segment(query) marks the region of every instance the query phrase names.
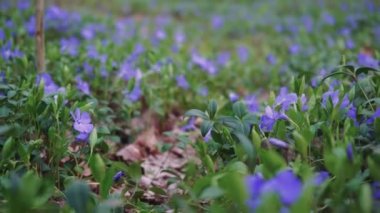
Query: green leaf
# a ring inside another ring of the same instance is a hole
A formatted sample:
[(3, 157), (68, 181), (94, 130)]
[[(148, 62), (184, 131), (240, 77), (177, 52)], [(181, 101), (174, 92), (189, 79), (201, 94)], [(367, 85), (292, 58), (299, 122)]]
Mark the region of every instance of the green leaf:
[(272, 150), (261, 150), (259, 153), (260, 158), (263, 165), (264, 170), (263, 172), (265, 177), (271, 177), (275, 174), (282, 169), (286, 167), (287, 164), (286, 163), (282, 156), (277, 153), (276, 151)]
[(244, 134), (238, 133), (233, 133), (239, 140), (240, 143), (244, 149), (248, 157), (249, 162), (251, 167), (255, 167), (254, 166), (256, 159), (256, 151), (252, 143)]
[(75, 212), (82, 213), (90, 212), (89, 208), (87, 207), (89, 206), (90, 194), (91, 192), (89, 186), (85, 182), (81, 181), (76, 181), (73, 183), (66, 189), (65, 194), (66, 199), (69, 206), (75, 210)]
[(211, 186), (207, 188), (203, 190), (203, 191), (200, 196), (200, 199), (206, 199), (210, 200), (213, 199), (220, 197), (224, 194), (224, 191), (218, 187), (216, 186)]
[(211, 100), (208, 105), (208, 107), (207, 111), (209, 115), (210, 119), (213, 119), (216, 114), (217, 110), (217, 104), (215, 100)]
[(243, 118), (248, 112), (246, 106), (243, 102), (239, 101), (233, 104), (233, 111), (236, 116), (240, 118)]
[(110, 188), (112, 187), (113, 181), (113, 176), (116, 174), (117, 170), (115, 167), (116, 166), (111, 166), (111, 168), (107, 170), (105, 174), (103, 179), (101, 180), (100, 184), (99, 193), (102, 198), (105, 199), (108, 197)]
[(186, 117), (199, 117), (205, 120), (209, 120), (209, 119), (206, 113), (203, 112), (197, 109), (192, 109), (188, 111), (185, 114)]
[(2, 161), (5, 161), (9, 159), (14, 153), (14, 149), (16, 144), (12, 137), (9, 137), (5, 142), (2, 148)]
[(210, 130), (212, 129), (214, 122), (213, 122), (209, 120), (204, 120), (202, 123), (200, 128), (202, 136), (205, 137)]
[(102, 158), (99, 154), (95, 154), (90, 160), (89, 165), (91, 169), (92, 175), (95, 179), (96, 181), (100, 183), (104, 178), (106, 171), (106, 167), (104, 162)]
[(374, 72), (379, 74), (380, 72), (380, 70), (375, 69), (370, 67), (361, 67), (355, 70), (355, 75), (357, 76), (363, 73), (368, 74), (370, 72)]
[(369, 184), (366, 183), (362, 185), (360, 189), (359, 202), (361, 209), (363, 213), (368, 213), (372, 212), (372, 196), (371, 189), (369, 185)]
[(91, 157), (94, 149), (94, 148), (98, 142), (97, 131), (96, 127), (94, 127), (89, 137), (89, 141), (91, 152), (90, 150), (90, 155)]

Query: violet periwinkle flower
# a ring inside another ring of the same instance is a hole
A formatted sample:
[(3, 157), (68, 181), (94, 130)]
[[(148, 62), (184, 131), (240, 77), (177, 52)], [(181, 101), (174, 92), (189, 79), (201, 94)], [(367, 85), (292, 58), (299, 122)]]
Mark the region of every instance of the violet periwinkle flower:
[(374, 58), (371, 56), (367, 54), (363, 53), (359, 53), (357, 57), (357, 62), (359, 66), (369, 67), (374, 68), (379, 68), (379, 61)]
[(15, 58), (19, 58), (23, 57), (24, 54), (19, 50), (18, 49), (14, 49), (12, 48), (12, 44), (9, 40), (7, 43), (0, 48), (0, 53), (3, 60), (8, 61), (11, 59)]
[(122, 78), (127, 81), (131, 79), (136, 76), (136, 70), (131, 63), (127, 60), (123, 62), (123, 63), (120, 67), (119, 71), (118, 72), (118, 77), (121, 78)]
[(88, 75), (92, 75), (94, 68), (92, 65), (90, 65), (87, 61), (83, 63), (83, 69)]
[(318, 172), (314, 175), (313, 180), (313, 184), (317, 186), (318, 186), (322, 184), (327, 180), (330, 178), (328, 177), (330, 177), (328, 172), (324, 171), (319, 171), (321, 172)]
[(113, 177), (114, 182), (118, 182), (123, 176), (125, 176), (124, 172), (122, 171), (118, 171)]
[(5, 39), (5, 33), (3, 29), (1, 27), (0, 30), (0, 42), (4, 41)]
[(260, 105), (255, 95), (249, 95), (245, 97), (244, 101), (249, 111), (249, 112), (254, 113), (258, 112), (260, 108)]
[(290, 54), (295, 55), (299, 53), (300, 51), (300, 46), (297, 44), (293, 44), (289, 46), (288, 50)]
[(334, 16), (329, 13), (325, 12), (322, 14), (322, 19), (324, 22), (325, 23), (328, 25), (333, 25), (335, 24), (335, 20)]
[(59, 87), (53, 80), (50, 74), (46, 73), (41, 73), (43, 74), (39, 74), (36, 79), (36, 83), (38, 86), (41, 82), (42, 80), (44, 83), (44, 93), (45, 95), (49, 95), (54, 93), (58, 93), (61, 92), (61, 93), (65, 92), (65, 89), (63, 87)]
[(374, 123), (375, 119), (380, 117), (380, 108), (377, 108), (377, 109), (371, 117), (367, 119), (367, 124), (371, 124)]
[(217, 64), (219, 64), (221, 66), (225, 66), (229, 63), (230, 57), (230, 53), (225, 51), (226, 52), (222, 52), (217, 55), (217, 59), (216, 60)]
[(285, 111), (288, 110), (291, 105), (296, 103), (298, 99), (297, 95), (294, 93), (287, 93), (287, 89), (288, 88), (284, 87), (282, 89), (281, 87), (280, 94), (276, 97), (275, 101), (275, 105), (277, 106), (281, 106), (281, 110)]
[(35, 27), (36, 25), (36, 21), (35, 16), (31, 16), (28, 21), (24, 23), (24, 27), (28, 33), (28, 35), (32, 37), (33, 36), (34, 36), (36, 31)]
[(268, 54), (266, 58), (267, 62), (272, 65), (276, 64), (277, 59), (276, 58), (273, 54)]
[(203, 138), (205, 142), (208, 142), (212, 139), (211, 134), (211, 130), (209, 131), (208, 132), (204, 137), (205, 138)]
[(351, 103), (347, 112), (347, 117), (353, 120), (354, 121), (354, 125), (358, 127), (359, 125), (357, 118), (357, 108), (352, 104)]
[(268, 138), (269, 143), (279, 148), (288, 148), (289, 146), (289, 144), (282, 140), (275, 138)]
[(87, 95), (90, 95), (90, 88), (88, 83), (84, 81), (78, 76), (76, 77), (77, 87), (81, 92), (82, 92)]
[(78, 55), (78, 48), (80, 44), (79, 40), (78, 39), (74, 37), (71, 37), (67, 39), (61, 39), (60, 44), (61, 44), (61, 48), (60, 49), (61, 53), (66, 53), (73, 57)]
[(352, 162), (353, 160), (354, 155), (353, 151), (353, 147), (351, 143), (347, 145), (346, 150), (346, 154), (349, 161)]
[(301, 181), (291, 170), (287, 169), (277, 173), (275, 176), (268, 180), (265, 180), (261, 174), (259, 173), (246, 177), (246, 184), (248, 189), (249, 195), (249, 199), (247, 202), (248, 206), (253, 210), (260, 206), (262, 197), (270, 193), (277, 195), (284, 206), (288, 207), (295, 203), (302, 194), (303, 186)]
[(192, 62), (197, 65), (203, 70), (207, 72), (207, 73), (211, 75), (215, 75), (218, 71), (217, 68), (213, 62), (199, 55), (198, 53), (194, 52), (192, 54)]
[(184, 32), (180, 30), (177, 30), (175, 33), (174, 37), (175, 39), (176, 44), (180, 47), (182, 46), (182, 45), (186, 40), (186, 36)]
[(198, 93), (199, 95), (204, 97), (208, 95), (208, 88), (206, 87), (201, 87), (198, 89)]
[(270, 106), (267, 106), (265, 109), (265, 113), (261, 116), (259, 128), (260, 127), (264, 132), (268, 132), (272, 131), (274, 124), (275, 126), (276, 121), (282, 119), (286, 120), (287, 118), (288, 117), (284, 114), (279, 112), (274, 111)]
[(86, 26), (82, 28), (81, 32), (81, 36), (86, 40), (93, 40), (91, 39), (95, 38), (96, 34), (97, 33), (95, 28), (94, 25), (89, 24), (87, 25)]
[(91, 122), (91, 118), (89, 113), (87, 112), (80, 112), (82, 111), (78, 108), (73, 112), (75, 113), (71, 112), (70, 113), (74, 121), (73, 127), (76, 131), (80, 132), (79, 133), (76, 137), (77, 140), (84, 141), (88, 139), (89, 135), (92, 131), (94, 127), (92, 123)]
[(303, 111), (307, 111), (308, 110), (307, 99), (305, 94), (302, 94), (300, 99), (301, 103), (301, 110)]
[(24, 10), (28, 10), (26, 9), (30, 8), (30, 1), (28, 0), (19, 0), (17, 4), (17, 8), (22, 11)]
[(334, 91), (332, 90), (330, 90), (326, 92), (322, 95), (322, 106), (326, 108), (327, 102), (329, 100), (331, 100), (334, 107), (338, 104), (339, 100), (339, 92), (338, 90)]
[(211, 25), (214, 30), (216, 30), (222, 28), (224, 24), (224, 20), (223, 17), (219, 16), (220, 15), (216, 15), (212, 17), (211, 21)]
[(87, 54), (88, 58), (97, 59), (101, 56), (100, 55), (95, 45), (91, 45), (91, 44), (87, 46)]
[(130, 101), (133, 103), (139, 100), (142, 94), (141, 88), (140, 86), (140, 82), (136, 80), (136, 82), (133, 89), (131, 90), (133, 91), (128, 92), (128, 91), (124, 93), (125, 97)]
[(191, 117), (188, 121), (186, 125), (182, 126), (180, 129), (183, 131), (192, 131), (196, 129), (195, 123), (196, 119), (195, 117)]
[(177, 86), (179, 86), (181, 88), (186, 90), (190, 88), (188, 87), (190, 87), (188, 82), (185, 76), (186, 75), (181, 74), (181, 75), (176, 76), (176, 80)]
[(247, 61), (249, 58), (249, 52), (248, 48), (244, 47), (246, 46), (239, 45), (241, 46), (237, 47), (236, 51), (239, 59), (241, 63), (243, 63), (247, 62)]
[(237, 93), (233, 92), (229, 92), (228, 97), (229, 95), (229, 99), (231, 102), (235, 102), (239, 99), (239, 95)]
[(309, 16), (303, 16), (302, 19), (302, 21), (307, 32), (309, 32), (309, 33), (313, 31), (313, 19)]
[(373, 199), (380, 200), (380, 182), (376, 181), (371, 184), (372, 191), (372, 195)]
[(164, 29), (160, 28), (156, 30), (155, 33), (155, 38), (159, 40), (163, 40), (166, 39), (166, 33)]
[(355, 44), (353, 40), (350, 38), (349, 38), (345, 40), (345, 46), (347, 49), (351, 49), (355, 48)]

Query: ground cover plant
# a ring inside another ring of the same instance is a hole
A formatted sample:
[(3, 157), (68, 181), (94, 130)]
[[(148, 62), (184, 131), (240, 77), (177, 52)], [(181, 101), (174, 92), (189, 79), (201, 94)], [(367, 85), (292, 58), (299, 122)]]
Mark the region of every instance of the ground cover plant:
[(45, 54), (43, 71), (39, 66), (37, 56), (36, 2), (25, 0), (2, 0), (0, 5), (0, 208), (2, 212), (274, 212), (378, 212), (380, 201), (380, 3), (374, 0), (352, 1), (282, 1), (278, 0), (228, 1), (173, 1), (120, 0), (104, 1), (45, 1), (44, 18)]

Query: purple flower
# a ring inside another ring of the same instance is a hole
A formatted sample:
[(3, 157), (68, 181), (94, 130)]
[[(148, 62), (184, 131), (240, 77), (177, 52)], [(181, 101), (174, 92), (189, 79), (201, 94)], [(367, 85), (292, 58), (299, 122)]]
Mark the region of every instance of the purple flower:
[(124, 172), (122, 171), (118, 171), (113, 177), (114, 182), (118, 182), (123, 176), (125, 176)]
[(205, 142), (208, 142), (212, 139), (211, 134), (211, 130), (209, 130), (209, 132), (205, 135), (203, 139), (204, 139)]
[(206, 87), (200, 87), (198, 90), (198, 94), (202, 96), (207, 96), (208, 94), (208, 88)]
[(329, 173), (325, 171), (319, 171), (321, 172), (317, 172), (314, 176), (313, 180), (313, 184), (317, 185), (318, 186), (322, 184), (327, 180), (329, 179)]
[(357, 108), (351, 104), (347, 112), (347, 117), (353, 120), (355, 125), (355, 126), (359, 126), (359, 124), (357, 120)]
[(359, 53), (357, 57), (357, 62), (359, 66), (369, 67), (374, 68), (378, 68), (379, 66), (379, 61), (376, 60), (376, 59), (369, 55), (364, 53)]
[(260, 105), (255, 95), (250, 95), (246, 96), (244, 100), (246, 105), (248, 109), (251, 113), (254, 113), (259, 111)]
[(276, 64), (276, 59), (277, 61), (276, 57), (272, 54), (268, 54), (266, 58), (267, 62), (272, 65)]
[(268, 132), (272, 131), (273, 127), (277, 120), (282, 119), (287, 119), (286, 115), (283, 114), (272, 110), (273, 109), (269, 106), (268, 105), (265, 109), (265, 113), (261, 116), (260, 124), (259, 126), (264, 132)]
[(241, 63), (243, 63), (247, 62), (247, 61), (249, 58), (249, 51), (246, 47), (241, 45), (242, 46), (239, 46), (236, 50), (238, 57)]
[(217, 15), (216, 15), (212, 17), (211, 21), (211, 25), (214, 30), (222, 28), (224, 24), (224, 21), (222, 17)]
[(269, 138), (268, 140), (270, 144), (271, 144), (277, 147), (282, 148), (288, 148), (289, 146), (289, 144), (279, 139), (275, 138)]
[(306, 94), (302, 94), (300, 99), (301, 101), (301, 110), (303, 111), (307, 111), (308, 110), (307, 99), (305, 95)]
[(94, 25), (89, 24), (87, 25), (86, 26), (82, 28), (81, 32), (81, 36), (86, 40), (93, 40), (91, 39), (95, 38), (96, 34), (96, 29), (95, 31)]
[(120, 77), (127, 81), (131, 79), (136, 76), (136, 72), (137, 72), (134, 68), (132, 64), (126, 60), (120, 67), (118, 74), (118, 77)]
[(265, 195), (269, 193), (275, 194), (279, 197), (281, 202), (284, 206), (289, 207), (297, 201), (301, 195), (303, 186), (300, 180), (291, 170), (287, 169), (279, 172), (275, 176), (268, 180), (264, 179), (261, 174), (257, 174), (250, 176), (246, 178), (246, 183), (248, 190), (250, 196), (249, 197), (248, 204), (250, 208), (255, 209), (261, 204), (261, 198)]
[(187, 81), (185, 76), (182, 74), (177, 76), (176, 75), (176, 80), (177, 86), (179, 86), (181, 88), (186, 90), (189, 89), (190, 86), (189, 85), (188, 81)]
[(372, 195), (373, 199), (380, 200), (380, 182), (375, 181), (375, 183), (374, 181), (371, 185), (372, 191)]
[(94, 59), (98, 59), (100, 56), (100, 55), (95, 45), (88, 45), (87, 48), (87, 54), (88, 58)]
[(329, 100), (331, 100), (334, 107), (338, 104), (339, 100), (339, 93), (338, 89), (337, 91), (328, 90), (330, 91), (325, 92), (322, 96), (322, 106), (326, 108), (327, 102)]
[(186, 131), (192, 131), (196, 129), (195, 124), (196, 118), (194, 117), (192, 117), (188, 120), (187, 124), (181, 127), (181, 130)]
[(92, 123), (91, 125), (91, 118), (88, 112), (81, 112), (79, 108), (77, 108), (74, 113), (72, 112), (70, 112), (72, 117), (74, 121), (74, 125), (73, 126), (75, 130), (79, 132), (79, 134), (76, 138), (79, 140), (87, 140), (87, 139), (89, 135), (92, 131), (94, 127)]
[(44, 83), (44, 93), (45, 95), (49, 95), (55, 93), (61, 92), (65, 92), (65, 89), (61, 87), (60, 87), (55, 83), (50, 75), (51, 74), (45, 73), (41, 73), (43, 74), (38, 75), (36, 79), (36, 83), (38, 86), (41, 82), (42, 80)]
[(213, 62), (199, 55), (198, 53), (194, 52), (192, 54), (192, 62), (197, 65), (203, 70), (207, 72), (207, 73), (211, 75), (215, 75), (218, 71), (217, 68)]
[(351, 163), (353, 160), (353, 147), (351, 143), (347, 145), (346, 150), (347, 157)]
[(130, 101), (133, 103), (139, 100), (142, 94), (142, 92), (140, 86), (140, 80), (136, 78), (136, 82), (133, 89), (131, 90), (133, 91), (128, 92), (128, 91), (124, 93), (125, 97)]
[(61, 39), (60, 43), (61, 45), (61, 53), (66, 53), (70, 55), (71, 56), (77, 56), (78, 52), (78, 47), (80, 44), (79, 40), (78, 39), (74, 37), (71, 37), (67, 39)]
[(294, 93), (288, 93), (286, 87), (282, 87), (284, 88), (281, 88), (280, 93), (276, 98), (275, 103), (276, 106), (281, 106), (281, 109), (285, 111), (286, 110), (288, 110), (291, 105), (296, 103), (298, 99), (297, 95)]
[(293, 44), (289, 46), (288, 50), (290, 54), (295, 55), (299, 53), (300, 51), (300, 46), (297, 44)]
[(375, 120), (375, 119), (380, 117), (380, 108), (377, 108), (377, 109), (371, 117), (367, 119), (367, 124), (372, 124)]
[(25, 22), (24, 27), (28, 33), (29, 36), (34, 36), (36, 31), (35, 27), (36, 25), (36, 21), (35, 16), (31, 16), (27, 22)]
[(82, 92), (87, 95), (90, 95), (90, 88), (88, 83), (84, 81), (78, 76), (76, 77), (77, 87), (81, 92)]
[(324, 22), (325, 23), (328, 25), (333, 25), (335, 24), (335, 20), (334, 15), (333, 17), (330, 13), (324, 12), (322, 15), (322, 19)]
[(217, 64), (219, 64), (221, 66), (226, 66), (228, 63), (230, 59), (230, 53), (228, 52), (222, 52), (217, 55), (217, 60), (216, 58)]
[(310, 32), (308, 33), (312, 32), (313, 28), (313, 19), (309, 16), (303, 16), (302, 19), (302, 21), (307, 32)]
[(3, 29), (1, 27), (0, 30), (0, 42), (4, 41), (5, 39), (5, 33)]
[(9, 40), (7, 43), (0, 48), (0, 53), (2, 58), (6, 61), (7, 61), (14, 58), (19, 58), (23, 57), (23, 53), (17, 49), (13, 49), (12, 46), (12, 44)]
[(21, 10), (21, 11), (26, 10), (29, 8), (30, 8), (30, 1), (28, 0), (19, 0), (17, 4), (17, 8)]
[(347, 38), (345, 42), (345, 46), (347, 49), (351, 49), (355, 48), (355, 44), (353, 40), (349, 38), (348, 39)]
[(163, 40), (166, 39), (166, 33), (164, 29), (160, 28), (156, 30), (155, 34), (155, 38), (159, 40)]
[(239, 95), (234, 92), (231, 92), (227, 95), (229, 96), (229, 100), (232, 102), (236, 102), (239, 98)]
[(175, 41), (178, 46), (182, 46), (182, 45), (186, 40), (186, 36), (183, 31), (179, 30), (178, 29), (175, 33), (174, 37), (175, 39)]

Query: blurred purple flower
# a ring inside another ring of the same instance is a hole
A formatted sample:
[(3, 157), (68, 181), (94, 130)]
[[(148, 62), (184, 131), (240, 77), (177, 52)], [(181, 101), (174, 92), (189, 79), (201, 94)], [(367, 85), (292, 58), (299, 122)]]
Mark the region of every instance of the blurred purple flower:
[(0, 30), (0, 42), (4, 41), (5, 39), (5, 33), (3, 29), (1, 27)]
[(61, 44), (61, 48), (60, 49), (61, 53), (66, 53), (73, 57), (78, 55), (78, 48), (80, 44), (80, 42), (77, 38), (73, 37), (71, 37), (67, 39), (61, 39), (60, 44)]
[(200, 87), (198, 90), (198, 94), (204, 97), (208, 95), (208, 88), (206, 87)]
[(84, 81), (78, 76), (76, 77), (77, 87), (81, 92), (82, 92), (87, 95), (90, 95), (90, 88), (88, 83)]
[(347, 117), (348, 117), (354, 121), (355, 126), (357, 126), (358, 128), (359, 124), (357, 118), (357, 108), (351, 104), (349, 107), (349, 108), (347, 112)]
[(124, 172), (122, 171), (118, 171), (113, 177), (113, 181), (116, 182), (117, 182), (124, 176), (125, 176)]
[(302, 19), (303, 24), (307, 32), (309, 32), (309, 33), (313, 31), (313, 19), (309, 16), (303, 16)]
[(175, 32), (174, 39), (175, 37), (175, 41), (178, 46), (182, 46), (182, 45), (186, 40), (186, 36), (184, 32), (180, 30), (178, 30)]
[(277, 195), (280, 199), (281, 203), (285, 206), (290, 206), (296, 202), (302, 194), (302, 190), (303, 186), (301, 181), (291, 170), (287, 169), (279, 172), (275, 176), (268, 180), (264, 179), (261, 174), (257, 174), (250, 176), (246, 177), (246, 184), (248, 189), (249, 195), (248, 206), (254, 210), (261, 204), (261, 199), (265, 194), (269, 193), (273, 193)]
[(55, 93), (61, 92), (65, 92), (65, 89), (61, 87), (58, 86), (53, 80), (50, 74), (46, 73), (41, 73), (43, 74), (39, 74), (36, 79), (36, 83), (38, 86), (41, 82), (42, 80), (44, 83), (44, 93), (45, 95), (49, 95)]
[(19, 0), (17, 4), (17, 8), (22, 11), (24, 10), (28, 10), (26, 9), (30, 8), (30, 1), (28, 0)]
[(136, 70), (131, 63), (126, 60), (126, 61), (123, 62), (123, 65), (122, 63), (118, 72), (118, 77), (121, 78), (122, 78), (127, 81), (131, 79), (136, 76)]
[(162, 40), (166, 39), (166, 33), (164, 29), (160, 28), (156, 30), (155, 33), (155, 38), (159, 39), (157, 40)]
[(268, 54), (266, 58), (267, 62), (272, 65), (276, 64), (277, 59), (276, 58), (273, 54)]
[(186, 125), (182, 126), (181, 129), (183, 131), (192, 131), (196, 129), (195, 123), (196, 119), (195, 117), (191, 117), (188, 121)]
[(142, 92), (140, 86), (140, 82), (136, 80), (136, 82), (134, 88), (133, 87), (132, 91), (128, 92), (128, 91), (124, 93), (125, 97), (130, 101), (133, 103), (139, 100), (142, 94)]
[(327, 180), (329, 179), (329, 173), (325, 171), (319, 171), (321, 172), (317, 172), (314, 176), (313, 180), (313, 184), (317, 185), (318, 186), (322, 184)]
[(288, 148), (289, 146), (289, 144), (279, 139), (275, 138), (269, 138), (268, 140), (270, 144), (279, 148)]
[(94, 67), (91, 65), (86, 61), (83, 63), (83, 69), (88, 75), (92, 75), (93, 73)]
[(211, 20), (211, 25), (214, 30), (216, 30), (222, 28), (224, 24), (224, 20), (223, 17), (216, 15), (212, 17)]
[(347, 145), (346, 150), (347, 157), (350, 162), (354, 161), (353, 160), (353, 154), (354, 156), (353, 151), (353, 147), (351, 143)]
[(36, 21), (35, 16), (31, 16), (28, 21), (24, 23), (24, 27), (28, 33), (29, 36), (34, 36), (36, 31), (35, 29), (36, 23)]
[(371, 184), (372, 191), (372, 195), (373, 199), (380, 200), (380, 182), (376, 181)]
[(327, 12), (324, 12), (322, 15), (322, 20), (323, 20), (325, 24), (329, 25), (333, 25), (335, 24), (335, 20), (334, 16)]
[(186, 90), (190, 88), (188, 87), (190, 87), (188, 82), (185, 76), (186, 75), (181, 74), (181, 75), (176, 76), (176, 80), (177, 86), (181, 88)]
[(355, 44), (353, 40), (351, 38), (347, 38), (345, 41), (345, 46), (347, 49), (351, 49), (355, 48)]
[(192, 62), (197, 65), (204, 71), (211, 75), (215, 75), (218, 71), (217, 68), (213, 62), (199, 55), (198, 53), (194, 52), (192, 54)]
[(89, 44), (87, 47), (87, 54), (88, 58), (94, 59), (98, 59), (100, 56), (100, 55), (95, 45)]
[(289, 46), (288, 50), (290, 54), (295, 55), (299, 53), (300, 51), (300, 46), (297, 44), (293, 44)]
[(377, 109), (371, 117), (367, 119), (367, 124), (372, 124), (375, 120), (375, 119), (380, 117), (380, 107), (378, 108)]
[(363, 53), (359, 53), (357, 57), (357, 62), (359, 66), (369, 67), (374, 68), (379, 68), (379, 61), (374, 58), (371, 56), (367, 54)]
[(11, 41), (9, 41), (3, 45), (0, 49), (0, 54), (2, 58), (6, 61), (10, 61), (8, 60), (15, 58), (19, 58), (23, 57), (24, 54), (19, 50), (18, 49), (14, 49), (13, 50)]
[(260, 108), (260, 105), (255, 95), (249, 95), (244, 98), (244, 101), (249, 111), (249, 112), (254, 113), (258, 112)]
[(229, 63), (230, 57), (230, 53), (225, 51), (226, 52), (220, 52), (217, 56), (216, 62), (221, 66), (225, 66)]
[(305, 95), (306, 94), (302, 94), (300, 99), (301, 103), (301, 110), (303, 111), (307, 111), (308, 110), (307, 99)]
[(331, 100), (334, 107), (338, 104), (339, 100), (339, 92), (338, 90), (334, 91), (332, 90), (330, 90), (326, 92), (322, 95), (322, 106), (326, 108), (328, 100)]
[(247, 61), (249, 58), (249, 52), (248, 48), (244, 47), (246, 46), (239, 45), (241, 46), (237, 47), (236, 51), (239, 59), (241, 63), (243, 63), (247, 62)]
[(229, 99), (231, 102), (235, 102), (239, 99), (239, 95), (234, 92), (229, 92), (228, 97), (229, 95)]

